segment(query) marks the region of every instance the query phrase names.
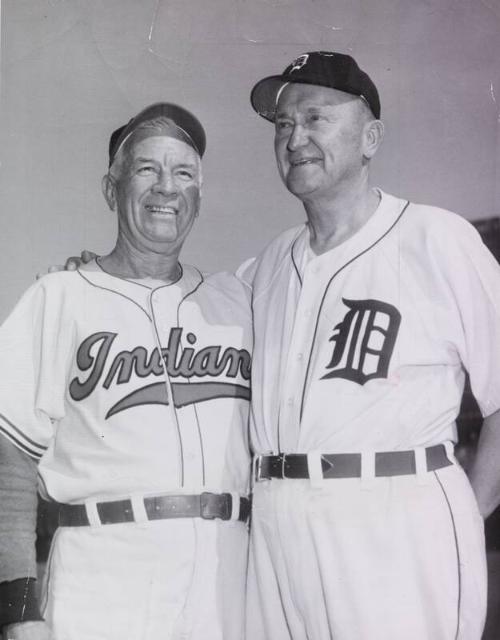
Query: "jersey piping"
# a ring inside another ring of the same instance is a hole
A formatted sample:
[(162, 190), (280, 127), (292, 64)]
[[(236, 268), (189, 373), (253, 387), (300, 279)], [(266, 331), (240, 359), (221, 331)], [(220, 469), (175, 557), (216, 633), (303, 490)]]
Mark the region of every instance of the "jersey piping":
[[(206, 479), (206, 467), (205, 460), (204, 447), (199, 418), (198, 412), (196, 404), (193, 404), (194, 413), (196, 418), (197, 430), (200, 446), (201, 455), (202, 477), (203, 486), (205, 485)], [(182, 304), (190, 295), (194, 294), (197, 290), (204, 282), (204, 278), (200, 271), (195, 268), (198, 273), (200, 280), (196, 287), (191, 291), (185, 294), (179, 303), (177, 311), (177, 326), (180, 327), (180, 309)], [(190, 379), (188, 377), (188, 384), (192, 384)], [(174, 399), (172, 397), (172, 402)]]
[(460, 552), (458, 542), (456, 526), (454, 516), (448, 496), (437, 472), (435, 470), (434, 475), (440, 487), (447, 505), (450, 516), (453, 531), (455, 548), (457, 557), (457, 578), (458, 584), (457, 607), (457, 624), (455, 636), (455, 640), (458, 640), (460, 628), (460, 618), (462, 589), (461, 587)]
[[(120, 296), (134, 304), (137, 307), (145, 314), (150, 321), (153, 321), (150, 315), (136, 301), (122, 293), (104, 286), (94, 283), (89, 279), (79, 270), (76, 272), (90, 285), (98, 289)], [(139, 286), (144, 286), (137, 283), (131, 283), (129, 284), (135, 284)]]
[(294, 249), (298, 240), (299, 236), (296, 237), (294, 241), (291, 248), (291, 257), (294, 268), (299, 281), (301, 288), (303, 284), (303, 283), (299, 268), (296, 262), (294, 254)]
[[(161, 288), (159, 287), (155, 287), (139, 281), (139, 280), (118, 276), (109, 272), (99, 263), (99, 256), (95, 258), (95, 262), (101, 271), (107, 275), (118, 278), (132, 284), (136, 284), (144, 288), (148, 289)], [(183, 276), (184, 271), (181, 263), (178, 263), (180, 269), (179, 274), (176, 279), (171, 282), (160, 286), (168, 286), (172, 284), (176, 284)]]
[(329, 287), (338, 274), (364, 254), (368, 253), (373, 248), (394, 229), (407, 209), (410, 203), (408, 200), (397, 218), (387, 230), (369, 246), (348, 261), (334, 273), (328, 282), (324, 290), (317, 314), (315, 326), (308, 361), (304, 383), (302, 391), (300, 413), (300, 419), (302, 419), (305, 400), (305, 394), (310, 370), (312, 355), (317, 334), (322, 309)]

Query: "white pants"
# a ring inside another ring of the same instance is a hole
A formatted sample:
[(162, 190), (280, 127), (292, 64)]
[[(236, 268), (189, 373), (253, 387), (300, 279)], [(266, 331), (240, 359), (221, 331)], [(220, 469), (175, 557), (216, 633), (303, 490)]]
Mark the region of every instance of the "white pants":
[(62, 527), (56, 532), (46, 572), (45, 587), (46, 600), (44, 613), (56, 640), (238, 640), (244, 636), (244, 601), (247, 552), (247, 529), (245, 524), (231, 521), (225, 522), (188, 518), (175, 520), (165, 520), (140, 524), (133, 523), (87, 527)]
[(420, 476), (374, 478), (366, 482), (356, 479), (329, 479), (318, 488), (312, 488), (309, 480), (272, 480), (257, 483), (254, 491), (248, 591), (247, 638), (256, 640), (479, 640), (484, 626), (486, 603), (486, 569), (483, 522), (466, 476), (457, 465)]

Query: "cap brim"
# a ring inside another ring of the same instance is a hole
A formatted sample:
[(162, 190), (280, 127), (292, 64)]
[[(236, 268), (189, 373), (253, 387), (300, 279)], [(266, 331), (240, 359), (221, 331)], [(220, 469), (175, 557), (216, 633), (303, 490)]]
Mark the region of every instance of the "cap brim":
[(353, 96), (359, 96), (363, 98), (377, 119), (380, 117), (380, 105), (377, 91), (370, 79), (366, 76), (373, 89), (371, 93), (372, 100), (370, 101), (368, 97), (360, 93), (354, 92), (350, 86), (346, 86), (345, 82), (340, 82), (334, 86), (324, 74), (311, 74), (306, 77), (296, 73), (292, 76), (288, 74), (276, 75), (267, 77), (258, 82), (253, 88), (250, 97), (251, 104), (256, 112), (262, 117), (269, 121), (274, 123), (276, 115), (277, 102), (281, 91), (286, 85), (295, 83), (306, 84), (328, 88), (347, 93)]
[(111, 165), (115, 157), (118, 150), (139, 125), (143, 123), (160, 117), (164, 117), (172, 120), (176, 126), (184, 132), (189, 140), (188, 144), (190, 144), (202, 158), (205, 151), (206, 145), (206, 137), (203, 127), (197, 118), (191, 113), (178, 105), (171, 103), (155, 103), (147, 107), (140, 112), (125, 125), (116, 130), (111, 136), (109, 147), (109, 164)]
[(275, 75), (267, 77), (258, 82), (253, 88), (251, 93), (250, 100), (253, 108), (259, 115), (271, 122), (275, 121), (277, 98), (283, 86), (287, 84), (288, 80), (283, 80), (282, 76)]
[[(320, 75), (307, 78), (299, 77), (282, 76), (270, 76), (263, 79), (256, 84), (252, 90), (250, 97), (251, 103), (255, 111), (261, 116), (271, 122), (275, 122), (277, 104), (281, 91), (286, 85), (298, 83), (330, 88), (334, 88), (326, 83), (324, 77)], [(338, 87), (337, 91), (343, 91), (343, 87)]]
[(166, 103), (156, 103), (147, 107), (134, 117), (131, 122), (127, 124), (125, 134), (134, 129), (140, 124), (159, 117), (165, 117), (173, 120), (174, 123), (186, 133), (193, 142), (193, 146), (202, 157), (206, 146), (206, 139), (204, 130), (198, 119), (190, 112), (177, 104), (164, 102)]

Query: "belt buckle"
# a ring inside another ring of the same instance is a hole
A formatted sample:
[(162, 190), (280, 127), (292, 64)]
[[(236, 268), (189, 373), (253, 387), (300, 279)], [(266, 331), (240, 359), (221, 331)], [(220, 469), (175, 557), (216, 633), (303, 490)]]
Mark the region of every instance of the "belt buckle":
[(222, 520), (229, 520), (231, 517), (231, 506), (228, 499), (228, 494), (216, 494), (208, 492), (204, 492), (200, 494), (200, 515), (202, 519), (211, 520), (218, 518)]
[(253, 473), (255, 481), (255, 482), (259, 482), (261, 479), (262, 466), (262, 462), (263, 456), (256, 456), (253, 463), (254, 467)]
[(286, 477), (285, 470), (286, 454), (282, 453), (281, 452), (278, 456), (281, 460), (281, 479), (285, 479)]

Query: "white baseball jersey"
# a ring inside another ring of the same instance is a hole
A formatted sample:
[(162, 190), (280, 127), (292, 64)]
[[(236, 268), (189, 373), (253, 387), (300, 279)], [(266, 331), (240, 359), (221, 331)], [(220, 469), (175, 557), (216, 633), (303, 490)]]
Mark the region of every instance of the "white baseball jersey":
[[(252, 374), (251, 442), (256, 453), (363, 453), (362, 471), (373, 476), (373, 452), (415, 449), (457, 439), (455, 426), (467, 368), (473, 389), (484, 416), (500, 409), (500, 268), (470, 224), (450, 212), (410, 203), (380, 192), (380, 206), (360, 231), (339, 246), (317, 257), (310, 251), (308, 226), (302, 225), (282, 233), (242, 274), (253, 283), (254, 351)], [(276, 480), (257, 482), (254, 491), (251, 551), (249, 633), (253, 639), (300, 640), (312, 637), (316, 640), (413, 639), (479, 639), (484, 621), (485, 597), (485, 568), (482, 523), (471, 490), (461, 470), (455, 465), (438, 471), (410, 476), (322, 480)]]
[[(29, 288), (0, 331), (0, 432), (25, 452), (39, 459), (40, 490), (44, 497), (64, 503), (86, 503), (95, 509), (95, 501), (171, 493), (230, 492), (247, 496), (249, 463), (247, 428), (252, 337), (247, 289), (232, 275), (219, 274), (205, 278), (195, 268), (184, 265), (182, 277), (175, 284), (154, 286), (107, 275), (94, 263), (78, 271), (49, 274)], [(51, 555), (46, 614), (57, 638), (66, 640), (104, 637), (102, 629), (114, 628), (105, 637), (175, 638), (178, 631), (184, 637), (222, 638), (223, 628), (240, 633), (246, 546), (245, 523), (184, 520), (58, 529)], [(219, 599), (222, 590), (231, 598), (223, 608)], [(194, 632), (196, 625), (209, 625), (210, 635), (201, 628)]]
[(427, 446), (456, 438), (454, 422), (459, 410), (464, 380), (464, 367), (469, 372), (473, 391), (484, 416), (500, 408), (500, 268), (469, 222), (448, 211), (412, 204), (382, 193), (381, 205), (363, 228), (343, 244), (308, 261), (309, 233), (305, 224), (286, 231), (269, 246), (253, 265), (253, 308), (256, 342), (254, 346), (251, 436), (256, 453), (319, 451), (323, 452), (382, 451)]

